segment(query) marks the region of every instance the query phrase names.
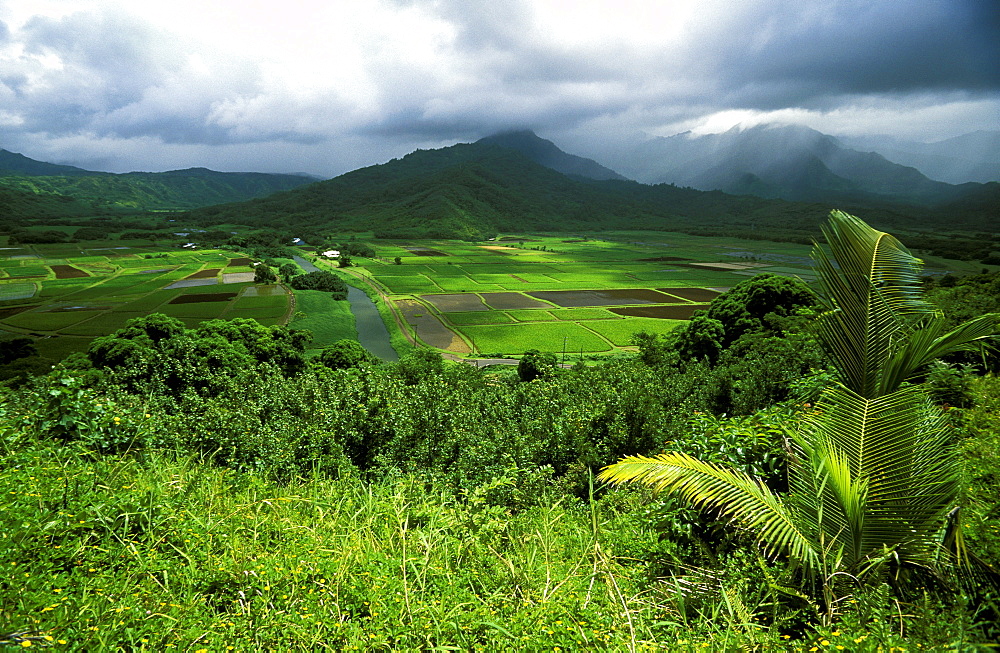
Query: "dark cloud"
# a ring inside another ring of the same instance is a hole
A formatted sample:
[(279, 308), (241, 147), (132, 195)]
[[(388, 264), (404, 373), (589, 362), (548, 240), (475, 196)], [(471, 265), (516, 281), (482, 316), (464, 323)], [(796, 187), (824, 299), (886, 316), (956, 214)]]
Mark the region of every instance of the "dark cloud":
[(792, 106), (827, 107), (838, 98), (860, 95), (965, 91), (987, 92), (1000, 90), (1000, 33), (996, 29), (997, 3), (992, 3), (992, 21), (987, 3), (960, 0), (944, 3), (933, 0), (913, 0), (906, 2), (874, 2), (848, 1), (824, 3), (819, 11), (814, 4), (771, 5), (767, 14), (744, 15), (749, 24), (734, 24), (707, 40), (720, 48), (716, 61), (718, 83), (729, 105), (767, 109)]
[[(121, 12), (78, 13), (59, 19), (37, 17), (22, 26), (0, 24), (0, 43), (19, 43), (25, 55), (0, 60), (0, 117), (22, 142), (72, 138), (84, 157), (88, 138), (96, 151), (111, 142), (143, 143), (121, 149), (133, 153), (162, 143), (173, 153), (287, 157), (287, 169), (298, 171), (297, 151), (319, 166), (321, 148), (335, 149), (350, 141), (351, 155), (333, 155), (324, 173), (344, 172), (336, 168), (411, 146), (473, 140), (498, 131), (528, 128), (547, 134), (568, 134), (580, 139), (648, 131), (728, 110), (837, 112), (853, 106), (899, 112), (978, 97), (984, 101), (980, 116), (1000, 105), (1000, 7), (996, 0), (834, 0), (804, 3), (799, 0), (702, 1), (685, 29), (633, 38), (611, 30), (588, 41), (542, 24), (533, 1), (394, 0), (395, 5), (447, 28), (423, 41), (423, 55), (411, 57), (406, 45), (371, 36), (357, 40), (359, 56), (349, 64), (330, 54), (329, 69), (349, 81), (339, 86), (322, 77), (322, 67), (306, 61), (303, 68), (318, 70), (315, 83), (288, 83), (251, 49), (239, 55), (188, 41)], [(624, 9), (608, 1), (608, 14)], [(572, 17), (576, 5), (567, 5), (567, 24)]]

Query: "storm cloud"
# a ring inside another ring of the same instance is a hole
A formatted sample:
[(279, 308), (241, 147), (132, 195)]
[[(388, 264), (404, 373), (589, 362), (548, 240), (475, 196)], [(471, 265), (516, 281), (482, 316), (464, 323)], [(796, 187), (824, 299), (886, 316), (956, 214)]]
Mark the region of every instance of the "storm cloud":
[(831, 133), (879, 133), (928, 141), (1000, 125), (1000, 12), (995, 1), (931, 0), (802, 2), (798, 0), (685, 2), (521, 0), (477, 4), (455, 0), (354, 0), (317, 5), (303, 0), (249, 6), (227, 0), (177, 0), (172, 9), (118, 0), (50, 0), (37, 10), (30, 0), (9, 0), (0, 10), (0, 146), (36, 158), (121, 171), (205, 165), (228, 170), (304, 171), (330, 176), (422, 148), (475, 139), (501, 130), (529, 128), (558, 141), (599, 153), (602, 140), (728, 126), (740, 120), (800, 122)]

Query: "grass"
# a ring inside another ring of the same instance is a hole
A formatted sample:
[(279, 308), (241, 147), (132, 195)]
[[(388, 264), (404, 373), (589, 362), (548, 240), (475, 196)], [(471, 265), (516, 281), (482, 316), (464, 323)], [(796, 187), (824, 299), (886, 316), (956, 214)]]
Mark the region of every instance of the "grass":
[(665, 334), (685, 323), (685, 321), (664, 319), (636, 317), (626, 319), (612, 320), (591, 320), (586, 322), (586, 327), (598, 333), (609, 340), (617, 347), (623, 347), (631, 345), (634, 334), (641, 331), (656, 334)]
[(468, 312), (451, 312), (444, 314), (445, 318), (455, 325), (480, 325), (503, 324), (513, 323), (514, 320), (503, 311), (472, 311)]
[(472, 340), (477, 350), (483, 352), (522, 353), (529, 349), (553, 352), (562, 351), (565, 342), (566, 351), (577, 351), (600, 352), (609, 351), (612, 347), (607, 341), (584, 327), (574, 323), (554, 322), (548, 323), (478, 326), (464, 326), (459, 329)]
[(618, 563), (600, 545), (601, 516), (555, 503), (513, 516), (476, 502), (460, 503), (411, 477), (369, 486), (354, 479), (308, 480), (285, 487), (208, 466), (195, 459), (153, 453), (118, 459), (90, 459), (65, 450), (39, 448), (6, 455), (0, 480), (11, 545), (0, 550), (0, 560), (17, 593), (4, 592), (0, 607), (4, 632), (17, 633), (37, 645), (58, 644), (61, 650), (253, 650), (272, 647), (284, 650), (426, 650), (449, 645), (463, 650), (536, 649), (542, 647), (627, 649), (642, 641), (652, 643), (668, 633), (655, 621), (653, 607), (637, 600), (642, 574)]
[(290, 328), (312, 331), (313, 340), (309, 347), (316, 349), (320, 349), (342, 339), (357, 339), (355, 321), (348, 302), (335, 300), (327, 292), (312, 290), (295, 290), (294, 295), (296, 304), (295, 315), (289, 324)]

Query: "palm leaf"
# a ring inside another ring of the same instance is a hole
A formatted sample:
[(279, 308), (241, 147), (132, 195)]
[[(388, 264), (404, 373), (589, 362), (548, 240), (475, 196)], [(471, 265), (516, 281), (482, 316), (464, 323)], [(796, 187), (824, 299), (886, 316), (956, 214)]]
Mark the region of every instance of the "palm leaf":
[(810, 568), (816, 567), (817, 557), (812, 538), (801, 530), (796, 521), (796, 516), (782, 500), (761, 482), (745, 474), (701, 461), (680, 452), (658, 454), (654, 457), (630, 456), (603, 469), (597, 478), (614, 484), (633, 482), (651, 487), (656, 491), (668, 491), (679, 496), (695, 507), (714, 509), (756, 533), (761, 543), (771, 552), (783, 551)]

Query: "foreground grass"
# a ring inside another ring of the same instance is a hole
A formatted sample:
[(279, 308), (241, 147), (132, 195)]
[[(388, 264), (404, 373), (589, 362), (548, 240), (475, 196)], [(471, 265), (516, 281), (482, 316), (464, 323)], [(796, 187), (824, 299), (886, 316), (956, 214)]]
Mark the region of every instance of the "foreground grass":
[(19, 647), (52, 646), (62, 650), (446, 650), (727, 650), (741, 647), (806, 649), (826, 641), (850, 650), (876, 650), (879, 645), (903, 643), (889, 623), (859, 623), (822, 633), (783, 618), (761, 596), (760, 583), (745, 576), (757, 563), (734, 565), (735, 577), (720, 584), (714, 607), (695, 613), (633, 557), (644, 545), (656, 546), (657, 536), (599, 502), (553, 501), (512, 512), (490, 497), (505, 494), (504, 480), (456, 496), (414, 477), (397, 477), (369, 485), (349, 475), (337, 480), (305, 479), (285, 486), (165, 452), (101, 457), (78, 448), (41, 442), (9, 451), (3, 456), (0, 486), (5, 508), (0, 518), (0, 643)]
[(193, 460), (165, 457), (92, 460), (52, 448), (40, 448), (9, 458), (0, 480), (5, 499), (0, 620), (19, 642), (57, 643), (73, 649), (224, 650), (275, 647), (283, 650), (356, 647), (369, 649), (428, 648), (449, 644), (465, 649), (513, 646), (632, 646), (634, 641), (652, 640), (653, 632), (631, 626), (636, 611), (652, 609), (636, 601), (635, 581), (600, 548), (593, 515), (554, 505), (510, 519), (503, 511), (433, 493), (412, 478), (367, 487), (356, 480), (312, 481), (284, 487), (210, 467)]

